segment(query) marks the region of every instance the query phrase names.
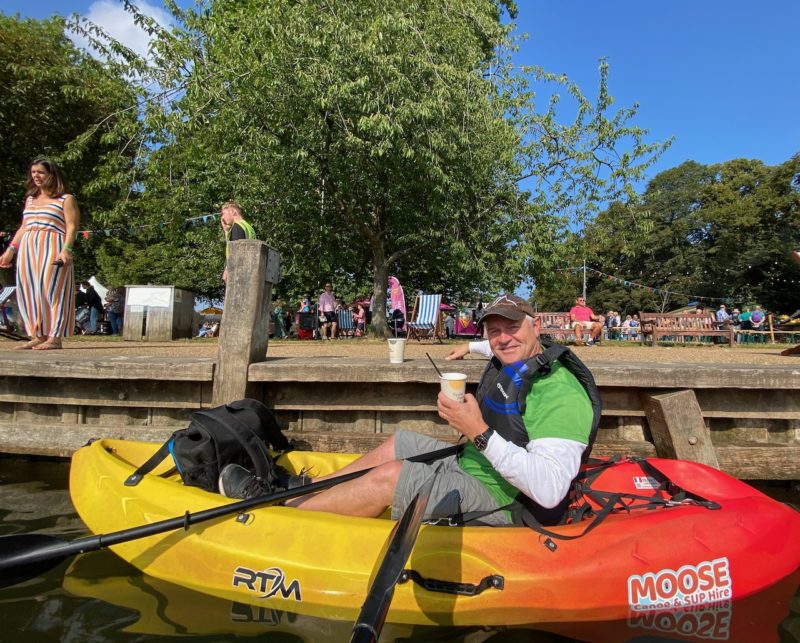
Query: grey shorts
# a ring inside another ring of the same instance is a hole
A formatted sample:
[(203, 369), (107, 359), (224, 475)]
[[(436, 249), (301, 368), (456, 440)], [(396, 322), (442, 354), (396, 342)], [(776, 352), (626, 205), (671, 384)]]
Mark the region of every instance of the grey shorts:
[[(429, 463), (404, 462), (395, 492), (391, 515), (396, 521), (413, 499), (424, 482), (432, 475), (436, 475), (429, 503), (425, 515), (425, 519), (433, 519), (465, 512), (494, 510), (500, 507), (482, 483), (461, 469), (455, 455)], [(400, 459), (452, 446), (452, 444), (415, 433), (402, 431), (395, 434), (395, 458)], [(507, 512), (497, 511), (480, 519), (483, 523), (498, 526), (511, 524)]]

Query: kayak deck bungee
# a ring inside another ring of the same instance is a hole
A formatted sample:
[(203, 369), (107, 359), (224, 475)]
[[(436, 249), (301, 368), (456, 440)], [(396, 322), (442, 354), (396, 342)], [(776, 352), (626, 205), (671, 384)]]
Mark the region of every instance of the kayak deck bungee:
[[(644, 612), (726, 601), (760, 592), (800, 567), (800, 513), (765, 496), (748, 485), (710, 467), (685, 461), (648, 459), (660, 471), (678, 485), (720, 506), (716, 510), (695, 504), (613, 513), (583, 538), (551, 541), (525, 526), (508, 528), (423, 526), (407, 565), (412, 577), (444, 591), (431, 591), (413, 580), (397, 585), (387, 621), (397, 623), (467, 625), (507, 625), (549, 621), (584, 621), (626, 618), (630, 612)], [(276, 506), (251, 509), (243, 516), (232, 516), (113, 546), (114, 552), (148, 575), (205, 593), (241, 603), (328, 618), (354, 620), (367, 593), (373, 573), (394, 522), (386, 518), (357, 518)], [(99, 440), (75, 453), (69, 486), (76, 509), (93, 534), (107, 533), (232, 503), (228, 498), (183, 485), (176, 475), (161, 477), (169, 469), (165, 464), (135, 487), (126, 487), (123, 482), (159, 445), (115, 440)], [(635, 461), (606, 467), (592, 483), (595, 489), (643, 494), (654, 484)], [(306, 468), (314, 476), (334, 472), (358, 456), (291, 451), (278, 461), (294, 473)], [(566, 537), (583, 532), (585, 523), (548, 528)], [(453, 593), (456, 589), (476, 592), (472, 595)]]

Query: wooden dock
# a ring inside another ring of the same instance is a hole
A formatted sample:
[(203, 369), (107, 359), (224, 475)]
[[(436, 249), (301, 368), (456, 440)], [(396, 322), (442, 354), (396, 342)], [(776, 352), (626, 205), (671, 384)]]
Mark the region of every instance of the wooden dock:
[[(47, 351), (0, 351), (0, 453), (67, 457), (91, 439), (103, 437), (163, 441), (175, 430), (187, 426), (191, 412), (247, 396), (262, 400), (271, 407), (297, 447), (340, 452), (366, 452), (396, 430), (409, 429), (454, 441), (456, 435), (436, 414), (438, 379), (425, 356), (425, 350), (415, 346), (405, 364), (388, 366), (383, 343), (380, 357), (269, 357), (267, 333), (272, 284), (280, 278), (278, 252), (257, 240), (232, 242), (226, 300), (216, 357), (126, 356), (125, 345), (109, 345), (101, 356), (79, 350)], [(605, 402), (595, 455), (656, 455), (695, 460), (720, 468), (742, 479), (800, 480), (800, 366), (793, 357), (776, 364), (708, 364), (701, 358), (690, 363), (660, 363), (649, 355), (647, 362), (601, 362), (588, 353), (587, 364), (594, 374)], [(476, 386), (486, 361), (471, 359), (453, 364), (453, 370), (467, 373), (469, 386)]]
[[(742, 479), (800, 480), (800, 368), (792, 362), (786, 365), (716, 365), (589, 362), (604, 399), (603, 419), (595, 451), (596, 455), (627, 454), (676, 456), (710, 463)], [(79, 351), (36, 353), (0, 352), (0, 452), (67, 457), (90, 439), (102, 437), (160, 441), (186, 424), (192, 411), (211, 406), (217, 363), (214, 358), (168, 357), (81, 356)], [(249, 394), (273, 407), (291, 439), (301, 448), (347, 452), (364, 452), (398, 429), (415, 430), (452, 440), (455, 433), (437, 416), (435, 404), (439, 381), (426, 359), (413, 359), (388, 369), (384, 359), (336, 358), (321, 369), (319, 358), (286, 357), (250, 364), (247, 374)], [(474, 359), (457, 362), (457, 370), (467, 373), (470, 386), (476, 385), (486, 362)]]

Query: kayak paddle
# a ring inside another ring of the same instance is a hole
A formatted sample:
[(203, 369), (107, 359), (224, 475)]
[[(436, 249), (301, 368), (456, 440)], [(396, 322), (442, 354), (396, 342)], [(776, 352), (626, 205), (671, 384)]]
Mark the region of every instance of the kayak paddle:
[(424, 513), (427, 507), (435, 477), (435, 472), (424, 484), (403, 513), (390, 534), (385, 552), (354, 627), (350, 643), (374, 643), (378, 640), (389, 609), (396, 585), (402, 573), (416, 541)]
[[(182, 528), (186, 529), (190, 526), (218, 518), (243, 512), (254, 507), (283, 501), (324, 490), (364, 475), (375, 466), (291, 489), (263, 495), (193, 513), (187, 512), (181, 516), (105, 534), (94, 535), (68, 541), (52, 535), (36, 533), (11, 535), (0, 537), (0, 588), (12, 586), (40, 575), (70, 557), (83, 553)], [(455, 454), (460, 447), (453, 446), (406, 459), (416, 462), (428, 462)]]

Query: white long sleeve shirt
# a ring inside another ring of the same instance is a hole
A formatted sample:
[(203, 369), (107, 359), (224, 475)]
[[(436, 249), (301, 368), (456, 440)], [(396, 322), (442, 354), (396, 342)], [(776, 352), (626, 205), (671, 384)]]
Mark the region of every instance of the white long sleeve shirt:
[[(579, 471), (582, 456), (587, 445), (573, 440), (556, 438), (543, 438), (532, 440), (523, 448), (495, 433), (490, 438), (483, 453), (494, 469), (519, 490), (545, 508), (555, 507), (567, 495), (571, 483)], [(493, 353), (487, 340), (469, 343), (470, 353), (479, 354), (491, 359)]]

